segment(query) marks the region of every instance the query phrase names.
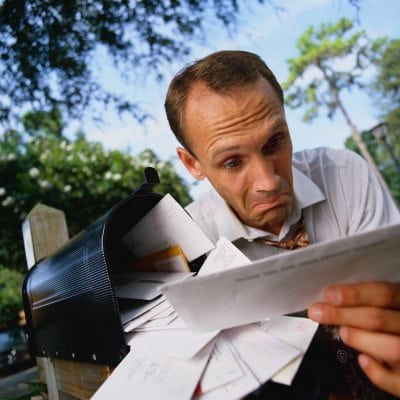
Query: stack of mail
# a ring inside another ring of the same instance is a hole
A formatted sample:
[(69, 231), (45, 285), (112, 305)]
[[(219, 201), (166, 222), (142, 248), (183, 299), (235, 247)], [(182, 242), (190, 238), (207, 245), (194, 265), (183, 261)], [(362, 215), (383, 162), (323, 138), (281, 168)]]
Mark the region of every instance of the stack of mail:
[(168, 194), (161, 199), (159, 203), (136, 224), (129, 231), (122, 239), (125, 244), (138, 258), (131, 269), (113, 274), (113, 286), (119, 304), (121, 320), (125, 332), (161, 329), (179, 317), (159, 291), (159, 287), (164, 284), (181, 281), (193, 275), (187, 263), (210, 251), (214, 247), (212, 243), (179, 204)]
[[(141, 276), (136, 273), (120, 274), (115, 279), (115, 293), (126, 302), (141, 301), (140, 308), (123, 310), (121, 316), (128, 343), (132, 349), (92, 398), (96, 400), (122, 399), (205, 400), (230, 400), (242, 398), (268, 380), (290, 385), (317, 328), (317, 324), (309, 319), (283, 316), (271, 317), (304, 309), (319, 297), (324, 286), (344, 282), (360, 282), (370, 280), (399, 281), (398, 261), (400, 254), (400, 224), (347, 238), (319, 244), (293, 252), (288, 252), (251, 263), (232, 243), (222, 237), (214, 247), (192, 222), (182, 223), (188, 217), (170, 203), (172, 198), (166, 196), (166, 208), (156, 208), (155, 212), (161, 220), (153, 219), (152, 211), (146, 217), (146, 226), (139, 223), (139, 228), (149, 237), (144, 244), (137, 232), (126, 238), (132, 247), (147, 248), (142, 257), (179, 244), (189, 261), (211, 250), (197, 277), (192, 278), (190, 273), (182, 267), (181, 260), (171, 269), (179, 273)], [(135, 287), (139, 283), (143, 284), (147, 289)], [(164, 224), (164, 220), (173, 224)]]
[(276, 382), (290, 384), (316, 329), (316, 323), (304, 318), (281, 317), (276, 320), (231, 329), (220, 332), (216, 331), (195, 335), (182, 326), (176, 328), (134, 333), (128, 340), (131, 350), (93, 397), (96, 400), (116, 398), (126, 400), (136, 398), (143, 399), (188, 400), (192, 399), (205, 400), (220, 400), (239, 399), (258, 388), (261, 384), (272, 378)]
[(125, 332), (130, 332), (134, 330), (144, 330), (156, 328), (160, 328), (176, 319), (178, 315), (171, 306), (161, 294), (159, 289), (160, 285), (184, 280), (193, 275), (191, 272), (140, 272), (133, 271), (114, 274), (113, 277), (114, 284), (113, 287), (119, 303), (121, 320)]
[[(198, 334), (192, 332), (159, 290), (160, 286), (189, 279), (192, 274), (186, 271), (169, 273), (163, 272), (122, 272), (113, 277), (115, 292), (120, 302), (123, 327), (131, 350), (92, 398), (98, 400), (114, 398), (123, 399), (206, 400), (222, 400), (239, 399), (258, 388), (263, 383), (270, 380), (290, 385), (317, 328), (317, 324), (307, 319), (287, 317), (272, 318), (256, 323), (224, 330), (216, 330)], [(125, 241), (137, 249), (140, 245), (137, 232), (142, 229), (141, 237), (147, 237), (147, 250), (140, 253), (144, 258), (178, 242), (190, 262), (214, 246), (195, 229), (184, 233), (185, 238), (196, 239), (185, 242), (182, 237), (172, 238), (166, 224), (155, 223), (152, 212), (145, 217), (147, 226), (135, 226), (136, 233), (129, 232)], [(225, 238), (221, 238), (206, 260), (199, 272), (200, 276), (248, 264), (249, 260)], [(186, 224), (176, 220), (177, 216), (172, 210), (171, 198), (166, 198), (167, 212), (154, 211), (174, 222), (174, 234), (185, 229)], [(148, 228), (154, 225), (157, 229), (157, 235)], [(160, 238), (155, 245), (153, 240), (156, 236)]]

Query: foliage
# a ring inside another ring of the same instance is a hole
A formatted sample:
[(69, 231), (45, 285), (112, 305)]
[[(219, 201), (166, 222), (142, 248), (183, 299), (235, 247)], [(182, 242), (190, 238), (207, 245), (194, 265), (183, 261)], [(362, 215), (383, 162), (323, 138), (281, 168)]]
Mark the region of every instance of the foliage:
[[(381, 142), (376, 140), (370, 132), (366, 131), (367, 132), (362, 132), (362, 136), (372, 156), (376, 161), (382, 174), (398, 204), (400, 204), (400, 176), (399, 171), (393, 161), (393, 160)], [(355, 143), (352, 137), (348, 137), (345, 142), (345, 147), (360, 154), (359, 148)], [(397, 149), (399, 146), (399, 140), (397, 136)], [(397, 151), (397, 156), (400, 160), (400, 155)]]
[[(154, 166), (159, 172), (161, 183), (156, 189), (162, 193), (168, 192), (183, 205), (189, 204), (190, 197), (182, 179), (175, 172), (170, 161), (162, 161), (150, 150), (145, 150), (135, 158), (120, 151), (106, 151), (100, 143), (93, 143), (86, 140), (83, 133), (79, 133), (74, 140), (69, 140), (60, 133), (59, 127), (63, 125), (58, 112), (54, 110), (51, 114), (42, 113), (40, 120), (37, 113), (27, 114), (24, 119), (25, 132), (7, 131), (0, 143), (0, 265), (15, 268), (23, 271), (25, 267), (22, 241), (21, 224), (27, 213), (39, 202), (63, 210), (66, 214), (71, 236), (76, 234), (119, 201), (136, 189), (143, 180), (143, 169), (148, 166)], [(42, 125), (34, 125), (41, 120)]]
[[(93, 60), (106, 60), (116, 68), (125, 82), (131, 82), (145, 74), (162, 77), (163, 66), (188, 55), (194, 42), (204, 42), (208, 26), (220, 25), (231, 32), (238, 26), (237, 19), (242, 7), (249, 8), (250, 2), (243, 0), (97, 0), (87, 1), (65, 0), (1, 0), (0, 5), (0, 92), (0, 122), (9, 120), (24, 104), (36, 110), (49, 110), (56, 107), (62, 110), (64, 117), (80, 117), (85, 109), (99, 104), (110, 105), (120, 113), (128, 111), (141, 121), (147, 116), (140, 108), (134, 96), (128, 98), (104, 87), (96, 76), (98, 67)], [(274, 11), (285, 10), (274, 0), (252, 0), (252, 3), (269, 3)], [(347, 0), (358, 11), (362, 0)], [(133, 94), (136, 87), (131, 85)]]
[[(135, 103), (101, 86), (95, 76), (93, 61), (97, 51), (102, 51), (124, 77), (133, 77), (140, 71), (161, 77), (162, 66), (188, 54), (190, 50), (190, 43), (195, 39), (200, 40), (204, 37), (205, 21), (217, 21), (229, 29), (235, 25), (240, 3), (236, 0), (144, 0), (140, 1), (122, 0), (94, 0), (90, 1), (62, 0), (29, 0), (23, 1), (5, 0), (0, 2), (0, 86), (2, 94), (0, 101), (0, 121), (27, 102), (36, 109), (49, 110), (57, 106), (65, 116), (79, 117), (83, 109), (95, 101), (115, 106), (119, 112), (130, 111), (139, 119), (144, 118)], [(256, 0), (261, 4), (265, 0)]]
[(380, 101), (380, 105), (383, 110), (398, 110), (400, 106), (400, 39), (393, 39), (386, 43), (382, 51), (376, 59), (376, 64), (378, 68), (378, 72), (376, 80), (372, 88), (377, 92), (377, 97)]
[(17, 397), (11, 397), (3, 399), (4, 400), (30, 400), (35, 397), (36, 398), (40, 398), (47, 399), (47, 393), (48, 393), (46, 384), (41, 382), (24, 382), (24, 384), (28, 386), (28, 392), (24, 394)]
[[(381, 51), (377, 56), (375, 60), (378, 73), (371, 87), (371, 94), (376, 101), (375, 103), (380, 110), (380, 115), (383, 121), (386, 122), (388, 130), (386, 140), (393, 152), (393, 155), (389, 154), (386, 144), (380, 140), (376, 140), (371, 133), (367, 132), (362, 133), (363, 138), (369, 150), (376, 161), (398, 204), (400, 204), (400, 173), (392, 156), (396, 157), (398, 161), (398, 166), (400, 163), (400, 39), (395, 39), (386, 42)], [(359, 151), (351, 137), (346, 140), (346, 147), (355, 151)]]
[(22, 273), (6, 268), (0, 267), (0, 326), (9, 325), (16, 325), (18, 321), (18, 313), (22, 308), (21, 288), (22, 286), (23, 277)]
[(338, 109), (343, 112), (339, 96), (340, 92), (344, 89), (350, 90), (355, 87), (362, 88), (366, 85), (362, 79), (363, 71), (370, 65), (377, 51), (383, 45), (383, 40), (368, 41), (363, 31), (353, 32), (354, 25), (352, 21), (342, 17), (336, 24), (321, 24), (318, 30), (310, 26), (299, 39), (297, 45), (299, 52), (299, 57), (288, 59), (289, 69), (289, 76), (283, 87), (287, 90), (286, 103), (290, 108), (306, 107), (303, 120), (310, 121), (317, 117), (322, 108), (326, 108), (328, 117), (332, 119)]
[(297, 44), (300, 54), (297, 58), (289, 59), (289, 78), (284, 84), (284, 89), (289, 90), (286, 102), (291, 108), (306, 107), (303, 120), (310, 121), (317, 117), (321, 109), (325, 108), (330, 119), (334, 117), (336, 111), (340, 111), (350, 129), (352, 137), (362, 155), (386, 187), (385, 182), (375, 160), (370, 153), (367, 146), (364, 142), (361, 134), (350, 117), (340, 97), (344, 89), (350, 90), (354, 88), (366, 88), (362, 78), (364, 70), (374, 61), (379, 50), (383, 45), (386, 39), (379, 39), (374, 41), (368, 40), (363, 31), (353, 33), (353, 22), (343, 17), (335, 24), (321, 24), (317, 31), (311, 25), (299, 39)]
[(376, 61), (376, 65), (378, 69), (378, 74), (372, 86), (373, 96), (380, 111), (380, 115), (388, 125), (388, 139), (392, 146), (397, 157), (400, 157), (400, 38), (388, 41)]

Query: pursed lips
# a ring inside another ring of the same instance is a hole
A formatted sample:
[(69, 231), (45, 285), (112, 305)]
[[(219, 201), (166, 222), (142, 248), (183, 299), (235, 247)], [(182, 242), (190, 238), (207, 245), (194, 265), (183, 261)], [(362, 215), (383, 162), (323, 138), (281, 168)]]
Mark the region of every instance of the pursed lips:
[(280, 194), (270, 198), (265, 198), (257, 200), (253, 203), (252, 209), (260, 210), (260, 209), (264, 210), (268, 210), (276, 207), (282, 205), (282, 203), (286, 203), (286, 201), (288, 198), (288, 194), (284, 193)]

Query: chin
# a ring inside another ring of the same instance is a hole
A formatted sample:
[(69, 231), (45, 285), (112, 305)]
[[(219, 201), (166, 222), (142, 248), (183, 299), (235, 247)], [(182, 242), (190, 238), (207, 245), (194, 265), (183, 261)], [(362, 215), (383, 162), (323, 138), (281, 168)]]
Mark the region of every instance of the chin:
[(266, 230), (269, 231), (268, 227), (278, 225), (282, 225), (287, 217), (288, 217), (289, 213), (285, 207), (278, 207), (281, 209), (276, 209), (270, 210), (258, 218), (255, 218), (252, 226), (262, 230)]

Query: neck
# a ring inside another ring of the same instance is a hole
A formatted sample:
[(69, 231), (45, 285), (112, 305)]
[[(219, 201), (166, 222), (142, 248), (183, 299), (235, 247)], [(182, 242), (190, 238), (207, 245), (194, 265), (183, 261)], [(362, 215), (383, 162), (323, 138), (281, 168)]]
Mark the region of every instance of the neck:
[(271, 233), (277, 236), (279, 236), (279, 234), (281, 230), (283, 225), (283, 221), (281, 221), (277, 223), (271, 225), (269, 224), (261, 229), (265, 230), (267, 232)]

